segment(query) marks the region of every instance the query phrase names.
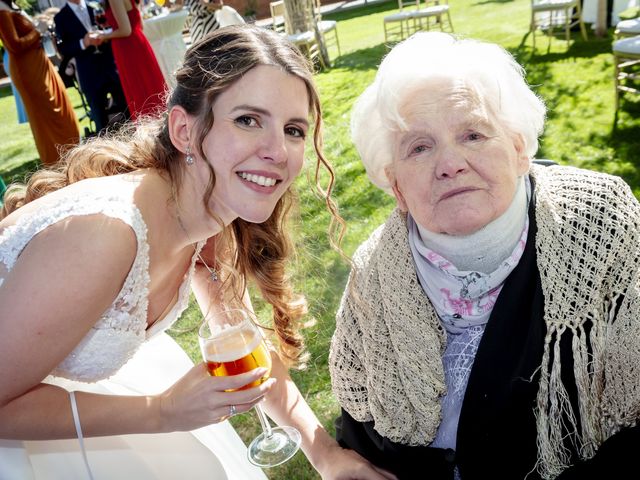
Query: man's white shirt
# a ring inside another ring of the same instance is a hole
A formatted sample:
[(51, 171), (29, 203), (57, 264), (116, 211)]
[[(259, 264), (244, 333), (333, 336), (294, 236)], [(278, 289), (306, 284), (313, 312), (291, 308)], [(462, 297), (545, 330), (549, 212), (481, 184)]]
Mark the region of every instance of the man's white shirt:
[[(87, 32), (91, 31), (92, 27), (90, 18), (85, 0), (80, 0), (79, 5), (68, 1), (67, 3), (76, 16), (87, 30)], [(86, 48), (84, 45), (83, 39), (80, 39), (80, 45), (83, 50)]]

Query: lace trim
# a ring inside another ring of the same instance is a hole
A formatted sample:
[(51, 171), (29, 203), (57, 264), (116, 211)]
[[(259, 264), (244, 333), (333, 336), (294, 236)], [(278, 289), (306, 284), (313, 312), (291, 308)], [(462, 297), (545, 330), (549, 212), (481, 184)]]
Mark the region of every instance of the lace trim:
[(146, 318), (149, 277), (148, 270), (148, 258), (147, 227), (139, 210), (135, 205), (116, 196), (88, 196), (84, 194), (62, 198), (46, 209), (20, 218), (16, 224), (6, 228), (0, 236), (0, 260), (10, 272), (18, 257), (33, 237), (48, 227), (70, 216), (101, 214), (118, 219), (129, 225), (135, 232), (138, 246), (135, 260), (120, 292), (110, 308), (96, 325), (96, 328), (113, 328), (115, 323), (121, 323), (121, 314), (127, 312), (136, 312), (136, 317)]

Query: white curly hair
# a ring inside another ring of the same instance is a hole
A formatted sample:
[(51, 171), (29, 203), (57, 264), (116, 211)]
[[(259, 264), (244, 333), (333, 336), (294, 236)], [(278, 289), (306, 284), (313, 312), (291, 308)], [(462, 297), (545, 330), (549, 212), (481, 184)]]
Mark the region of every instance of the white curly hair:
[(538, 149), (538, 139), (543, 130), (546, 110), (543, 102), (531, 89), (524, 79), (524, 70), (506, 50), (495, 44), (460, 38), (450, 34), (435, 32), (419, 32), (395, 46), (383, 60), (373, 81), (356, 101), (351, 114), (351, 135), (371, 181), (377, 186), (390, 193), (391, 187), (384, 169), (392, 163), (395, 149), (396, 132), (407, 131), (401, 112), (401, 106), (426, 100), (437, 96), (437, 89), (443, 85), (443, 80), (462, 85), (476, 97), (494, 115), (495, 119), (505, 130), (522, 138), (525, 153), (531, 160)]

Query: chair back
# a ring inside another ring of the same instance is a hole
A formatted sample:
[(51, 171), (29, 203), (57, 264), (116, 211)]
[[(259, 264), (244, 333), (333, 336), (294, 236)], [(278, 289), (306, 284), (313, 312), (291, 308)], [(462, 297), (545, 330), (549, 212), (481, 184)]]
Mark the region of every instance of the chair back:
[(398, 0), (398, 6), (399, 10), (403, 10), (404, 8), (408, 8), (410, 9), (414, 7), (419, 10), (420, 6), (420, 0)]
[(313, 12), (316, 18), (316, 21), (320, 22), (322, 17), (321, 12), (321, 0), (312, 0)]
[(285, 33), (285, 26), (286, 22), (285, 17), (285, 9), (284, 0), (278, 0), (276, 1), (270, 2), (270, 11), (273, 23), (272, 27), (275, 32), (279, 33)]
[(315, 0), (294, 0), (286, 2), (285, 6), (285, 21), (286, 31), (289, 35), (307, 32), (314, 32), (317, 28), (317, 24), (314, 12), (314, 4)]
[[(421, 0), (421, 3), (419, 0), (418, 4), (418, 8), (425, 8), (445, 5), (448, 6), (448, 0)], [(419, 4), (422, 3), (422, 5)]]

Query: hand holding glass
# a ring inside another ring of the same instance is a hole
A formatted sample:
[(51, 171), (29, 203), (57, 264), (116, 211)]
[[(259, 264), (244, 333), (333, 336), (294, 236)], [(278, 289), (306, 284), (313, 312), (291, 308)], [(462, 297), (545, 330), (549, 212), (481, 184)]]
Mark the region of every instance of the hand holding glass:
[[(223, 310), (209, 317), (199, 329), (199, 341), (203, 357), (211, 376), (227, 376), (241, 374), (260, 367), (271, 369), (271, 356), (264, 342), (261, 332), (245, 310)], [(294, 428), (288, 426), (272, 428), (266, 415), (258, 403), (255, 408), (262, 426), (263, 432), (251, 442), (248, 448), (248, 458), (251, 463), (260, 467), (271, 467), (279, 465), (290, 459), (298, 451), (301, 441), (300, 433)], [(269, 372), (264, 377), (239, 389), (243, 390), (257, 386), (268, 379)]]

